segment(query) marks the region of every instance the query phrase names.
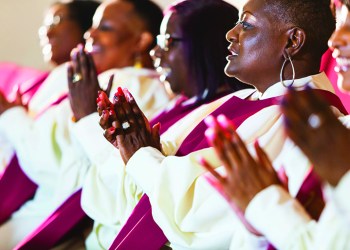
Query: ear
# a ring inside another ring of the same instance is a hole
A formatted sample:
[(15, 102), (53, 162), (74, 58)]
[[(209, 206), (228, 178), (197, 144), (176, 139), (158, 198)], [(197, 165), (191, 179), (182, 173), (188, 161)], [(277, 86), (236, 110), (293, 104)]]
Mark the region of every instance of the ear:
[(306, 39), (306, 35), (304, 30), (298, 27), (293, 27), (287, 31), (288, 39), (287, 45), (286, 46), (284, 50), (284, 57), (287, 58), (288, 56), (292, 57), (298, 53), (302, 48), (304, 44)]
[(141, 54), (145, 53), (149, 53), (150, 48), (154, 40), (154, 38), (152, 34), (149, 32), (145, 31), (140, 34), (140, 35), (138, 43), (136, 47), (137, 52)]

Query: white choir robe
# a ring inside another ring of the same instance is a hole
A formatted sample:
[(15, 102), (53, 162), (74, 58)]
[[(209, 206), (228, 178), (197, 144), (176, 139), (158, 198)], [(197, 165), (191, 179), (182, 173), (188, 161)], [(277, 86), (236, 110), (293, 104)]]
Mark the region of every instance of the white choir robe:
[[(70, 120), (73, 115), (68, 99), (64, 99), (61, 103), (46, 110), (37, 119), (33, 119), (41, 110), (29, 109), (29, 113), (21, 107), (12, 108), (0, 116), (0, 131), (4, 133), (15, 149), (21, 166), (24, 171), (39, 187), (33, 199), (27, 202), (5, 223), (0, 228), (0, 249), (10, 249), (33, 230), (68, 197), (75, 191), (81, 187), (90, 164), (90, 159), (84, 147), (74, 133), (75, 124)], [(98, 76), (101, 86), (107, 86), (109, 77), (113, 73), (115, 73), (113, 88), (115, 91), (118, 86), (139, 89), (134, 97), (137, 102), (140, 97), (140, 102), (150, 116), (168, 102), (168, 97), (154, 70), (128, 68), (106, 71)], [(44, 84), (43, 89), (52, 89), (59, 88), (64, 94), (68, 92), (66, 67), (64, 65), (55, 79), (50, 81), (51, 87)], [(86, 137), (96, 138), (105, 141), (98, 123), (99, 119), (96, 114), (92, 114), (85, 119), (94, 118), (89, 121), (96, 125), (88, 128), (98, 127), (97, 134), (95, 136), (96, 129), (89, 131)], [(42, 103), (50, 104), (39, 88), (38, 97), (30, 103), (37, 104)]]
[[(91, 168), (83, 188), (82, 205), (87, 214), (95, 220), (94, 229), (86, 244), (98, 249), (108, 248), (140, 197), (145, 193), (149, 196), (152, 207), (152, 213), (155, 220), (170, 241), (170, 246), (175, 249), (228, 249), (233, 239), (232, 247), (245, 248), (266, 247), (267, 241), (249, 234), (238, 220), (227, 203), (207, 182), (203, 176), (204, 170), (197, 162), (197, 156), (203, 156), (218, 168), (221, 164), (212, 148), (203, 149), (183, 157), (174, 156), (182, 142), (195, 126), (210, 113), (209, 109), (215, 110), (226, 97), (195, 110), (171, 127), (161, 137), (164, 154), (153, 148), (148, 147), (142, 148), (136, 152), (125, 167), (117, 152), (114, 160), (106, 159), (104, 163), (100, 160), (101, 164)], [(258, 138), (260, 144), (267, 151), (277, 171), (283, 164), (289, 180), (289, 189), (292, 195), (296, 195), (310, 166), (309, 162), (301, 152), (285, 135), (283, 129), (283, 119), (278, 106), (272, 106), (263, 109), (249, 118), (238, 128), (238, 132), (252, 150), (254, 141)], [(331, 84), (323, 72), (316, 75), (294, 80), (294, 87), (299, 90), (303, 89), (307, 83), (312, 88), (324, 89), (334, 92)], [(262, 94), (255, 90), (244, 90), (233, 93), (241, 98), (264, 99), (284, 94), (286, 90), (280, 83), (275, 83)]]
[[(326, 183), (324, 188), (325, 192), (326, 206), (321, 215), (317, 223), (306, 215), (302, 213), (298, 213), (294, 212), (302, 209), (300, 206), (286, 191), (279, 187), (275, 186), (269, 187), (258, 194), (251, 202), (248, 207), (246, 214), (249, 221), (263, 232), (275, 245), (279, 249), (299, 250), (318, 249), (350, 249), (350, 202), (349, 198), (350, 182), (350, 170), (342, 178), (336, 187), (332, 187)], [(349, 128), (350, 116), (340, 117), (340, 120)], [(272, 198), (273, 200), (268, 207), (266, 205)], [(260, 208), (264, 205), (264, 209)]]

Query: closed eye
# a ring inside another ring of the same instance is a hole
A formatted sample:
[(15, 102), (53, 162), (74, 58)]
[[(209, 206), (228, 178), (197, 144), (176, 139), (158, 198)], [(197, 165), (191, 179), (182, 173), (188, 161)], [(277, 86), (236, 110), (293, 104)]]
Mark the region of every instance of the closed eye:
[(253, 26), (249, 23), (245, 21), (237, 21), (236, 25), (238, 25), (238, 24), (242, 26), (243, 30), (246, 30), (252, 28)]

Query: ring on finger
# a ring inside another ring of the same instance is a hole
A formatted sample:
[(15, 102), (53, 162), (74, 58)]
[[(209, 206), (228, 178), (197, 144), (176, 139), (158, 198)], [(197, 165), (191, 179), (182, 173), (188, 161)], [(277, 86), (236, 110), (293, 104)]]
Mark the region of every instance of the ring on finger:
[(80, 73), (76, 73), (74, 74), (73, 74), (72, 78), (72, 82), (75, 83), (81, 80), (82, 80), (82, 75)]
[(309, 126), (313, 129), (318, 129), (322, 124), (322, 120), (320, 116), (314, 113), (313, 113), (309, 115), (308, 120), (308, 122), (307, 120)]
[(124, 130), (125, 130), (131, 127), (130, 123), (128, 121), (124, 121), (122, 124), (123, 131)]

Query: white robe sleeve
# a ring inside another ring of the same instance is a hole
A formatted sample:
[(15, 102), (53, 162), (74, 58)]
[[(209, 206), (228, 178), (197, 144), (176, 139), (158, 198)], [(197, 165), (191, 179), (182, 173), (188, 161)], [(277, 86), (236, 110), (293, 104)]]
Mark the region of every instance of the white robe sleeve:
[(192, 153), (185, 157), (177, 157), (173, 156), (163, 157), (160, 152), (152, 148), (142, 148), (135, 153), (129, 161), (126, 167), (128, 174), (134, 178), (136, 183), (142, 187), (149, 197), (152, 205), (152, 213), (156, 222), (160, 226), (170, 242), (173, 249), (228, 249), (232, 237), (234, 232), (238, 228), (244, 230), (224, 199), (210, 186), (203, 176), (204, 170), (197, 162), (197, 156), (202, 153), (214, 164), (219, 164), (218, 160), (215, 155), (212, 149), (205, 149)]

